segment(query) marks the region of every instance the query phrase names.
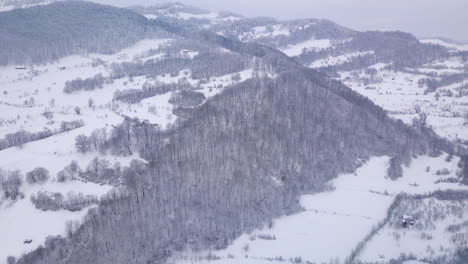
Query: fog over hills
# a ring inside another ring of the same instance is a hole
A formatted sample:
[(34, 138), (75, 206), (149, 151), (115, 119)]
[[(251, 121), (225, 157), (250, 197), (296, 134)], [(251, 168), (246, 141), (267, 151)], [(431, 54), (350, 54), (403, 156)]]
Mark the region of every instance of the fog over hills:
[[(183, 4), (196, 6), (213, 11), (233, 11), (250, 17), (263, 16), (273, 17), (285, 20), (311, 17), (329, 19), (346, 26), (359, 30), (399, 30), (413, 33), (419, 38), (427, 38), (446, 37), (463, 42), (468, 44), (468, 37), (463, 26), (468, 23), (464, 12), (468, 7), (468, 2), (455, 0), (443, 1), (432, 0), (428, 1), (420, 0), (406, 1), (402, 0), (381, 2), (366, 0), (357, 0), (345, 1), (341, 0), (319, 1), (293, 0), (288, 2), (274, 1), (257, 1), (253, 2), (245, 0), (235, 2), (208, 0), (181, 0)], [(93, 0), (97, 3), (125, 7), (139, 5), (153, 5), (163, 3), (166, 1), (144, 0), (136, 0), (132, 1), (122, 0)], [(42, 0), (2, 0), (7, 6), (16, 3), (28, 4), (36, 2), (51, 2)]]

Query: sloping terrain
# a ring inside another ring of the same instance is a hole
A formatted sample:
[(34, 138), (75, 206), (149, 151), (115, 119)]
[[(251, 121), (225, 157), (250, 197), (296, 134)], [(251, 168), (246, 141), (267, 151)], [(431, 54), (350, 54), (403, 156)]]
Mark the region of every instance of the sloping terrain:
[[(64, 255), (58, 254), (58, 249), (69, 251), (67, 261), (75, 263), (104, 262), (135, 263), (162, 260), (175, 250), (180, 250), (189, 245), (194, 248), (203, 248), (209, 246), (221, 247), (244, 231), (264, 223), (268, 219), (297, 210), (298, 194), (322, 189), (326, 181), (336, 176), (339, 172), (352, 171), (359, 165), (358, 158), (403, 153), (423, 153), (431, 149), (426, 137), (386, 117), (376, 106), (336, 83), (326, 83), (319, 74), (304, 69), (282, 54), (261, 46), (253, 46), (210, 35), (204, 36), (211, 43), (221, 43), (232, 52), (255, 55), (273, 68), (278, 77), (274, 80), (259, 78), (239, 84), (214, 97), (192, 113), (189, 118), (168, 135), (160, 147), (159, 152), (143, 155), (151, 163), (148, 168), (129, 167), (124, 177), (129, 190), (128, 197), (124, 197), (101, 204), (78, 231), (64, 245), (59, 240), (53, 248), (46, 249), (47, 254), (36, 252), (27, 256), (23, 261), (32, 262), (57, 262)], [(129, 240), (127, 232), (140, 234)], [(256, 186), (263, 186), (257, 191), (248, 189)], [(93, 254), (103, 250), (107, 254)], [(116, 234), (113, 229), (123, 230)]]
[(38, 63), (46, 62), (76, 53), (89, 52), (114, 53), (134, 43), (147, 37), (158, 37), (158, 30), (153, 27), (148, 27), (147, 19), (133, 12), (108, 6), (104, 6), (83, 2), (70, 1), (54, 3), (44, 6), (35, 6), (30, 8), (20, 9), (0, 13), (0, 33), (1, 37), (0, 65)]
[[(28, 20), (18, 22), (23, 15), (43, 27), (49, 15), (55, 20), (51, 38), (57, 40), (51, 50), (75, 41), (74, 33), (88, 31), (93, 41), (86, 35), (79, 50), (72, 46), (45, 56), (42, 49), (25, 51), (22, 61), (13, 56), (0, 68), (1, 98), (0, 135), (1, 179), (0, 218), (9, 223), (1, 227), (9, 235), (0, 239), (0, 245), (7, 245), (0, 255), (0, 263), (8, 256), (15, 256), (19, 263), (194, 263), (212, 261), (222, 263), (321, 262), (349, 260), (386, 263), (406, 252), (418, 255), (404, 260), (426, 259), (432, 256), (421, 251), (404, 251), (397, 242), (376, 255), (374, 248), (393, 241), (391, 235), (378, 237), (374, 230), (403, 233), (401, 229), (392, 230), (401, 212), (395, 210), (399, 192), (421, 195), (438, 190), (464, 190), (464, 159), (454, 156), (463, 152), (431, 132), (432, 117), (425, 119), (423, 113), (433, 106), (453, 105), (446, 113), (466, 112), (464, 95), (452, 101), (429, 100), (437, 86), (450, 82), (454, 94), (464, 69), (463, 56), (456, 49), (421, 43), (409, 34), (394, 32), (357, 32), (324, 20), (279, 21), (266, 18), (250, 19), (231, 13), (215, 13), (179, 4), (166, 4), (148, 8), (131, 8), (137, 12), (87, 3), (60, 3), (3, 13), (6, 23), (18, 23), (25, 29)], [(400, 96), (411, 110), (416, 99), (421, 101), (413, 128), (396, 119), (414, 124), (402, 116), (403, 104), (385, 101), (395, 89), (405, 89)], [(434, 260), (445, 255), (453, 262), (463, 245), (449, 240), (450, 246), (434, 255)], [(414, 204), (412, 208), (436, 210), (446, 205), (458, 206), (466, 198), (460, 197), (451, 202)], [(24, 227), (26, 217), (36, 217), (40, 222), (54, 221), (54, 227), (40, 232), (32, 226)], [(460, 225), (466, 220), (463, 215), (446, 213), (453, 225)], [(48, 178), (40, 184), (34, 178), (41, 166), (48, 171)], [(129, 30), (128, 25), (137, 30), (128, 38), (116, 43), (114, 38)], [(436, 129), (437, 134), (453, 139), (455, 129), (448, 129), (445, 134)], [(35, 39), (33, 30), (23, 32), (20, 39)], [(348, 231), (339, 247), (334, 239), (341, 232)], [(104, 29), (124, 22), (129, 24), (110, 32)], [(57, 11), (73, 15), (69, 23)], [(34, 57), (43, 64), (24, 64)], [(412, 235), (405, 244), (419, 243)], [(86, 27), (102, 22), (102, 26), (91, 30)], [(445, 72), (458, 75), (443, 80)], [(458, 122), (459, 135), (467, 135)], [(63, 29), (71, 35), (53, 34)], [(17, 217), (23, 217), (15, 225), (10, 222)], [(78, 200), (71, 190), (82, 193)], [(428, 90), (424, 97), (416, 89)], [(371, 213), (361, 204), (370, 204)], [(10, 46), (12, 52), (23, 48)], [(464, 234), (450, 231), (458, 238)], [(392, 222), (384, 222), (394, 213)], [(434, 237), (430, 229), (423, 232)]]
[[(298, 193), (320, 189), (320, 184), (335, 176), (338, 171), (354, 170), (357, 157), (393, 153), (411, 141), (419, 145), (418, 139), (390, 120), (382, 121), (347, 102), (332, 94), (326, 92), (323, 88), (306, 85), (287, 75), (274, 82), (264, 80), (252, 81), (226, 91), (203, 106), (172, 136), (168, 136), (169, 145), (163, 146), (146, 172), (131, 176), (130, 197), (101, 206), (74, 236), (65, 246), (70, 253), (66, 260), (73, 263), (106, 262), (111, 260), (118, 263), (157, 261), (164, 259), (170, 251), (179, 250), (189, 245), (194, 248), (203, 248), (209, 246), (221, 247), (245, 230), (264, 223), (266, 219), (280, 215), (294, 209)], [(29, 254), (25, 260), (29, 263), (58, 262), (56, 250), (52, 250), (49, 255)], [(377, 122), (372, 131), (362, 123), (361, 119), (368, 119), (370, 124)], [(139, 229), (146, 231), (141, 239), (138, 235), (128, 239), (130, 233), (139, 234)], [(331, 109), (327, 107), (327, 100), (333, 100), (336, 108)], [(91, 253), (107, 249), (107, 254), (101, 255)], [(277, 109), (277, 113), (271, 113), (269, 109)], [(342, 122), (338, 120), (353, 120), (354, 122)], [(399, 135), (397, 141), (391, 135)], [(123, 232), (114, 233), (114, 228)], [(337, 113), (347, 113), (344, 117)], [(346, 108), (343, 112), (337, 108)], [(259, 190), (254, 186), (263, 186)]]
[[(134, 9), (140, 13), (146, 15), (157, 21), (164, 21), (168, 24), (182, 24), (194, 30), (201, 29), (210, 29), (218, 34), (245, 42), (261, 43), (280, 50), (292, 57), (305, 66), (316, 69), (342, 81), (356, 91), (366, 96), (391, 113), (393, 117), (412, 125), (414, 118), (418, 118), (422, 115), (426, 116), (426, 121), (440, 136), (466, 145), (467, 110), (466, 103), (466, 56), (465, 46), (441, 40), (425, 40), (420, 42), (413, 35), (402, 32), (381, 32), (377, 31), (361, 32), (348, 29), (325, 20), (310, 19), (287, 21), (281, 21), (271, 18), (247, 18), (234, 14), (215, 13), (191, 8), (181, 5), (165, 5)], [(200, 18), (201, 14), (210, 16)]]
[[(300, 202), (304, 211), (297, 214), (284, 216), (241, 236), (225, 249), (199, 252), (185, 252), (177, 254), (170, 259), (169, 263), (282, 263), (286, 262), (315, 263), (343, 263), (372, 230), (372, 239), (366, 243), (363, 252), (355, 260), (364, 260), (370, 263), (386, 263), (392, 259), (397, 260), (402, 253), (412, 254), (414, 259), (423, 259), (431, 254), (415, 250), (419, 248), (426, 249), (424, 242), (441, 243), (446, 251), (438, 254), (439, 258), (442, 254), (451, 259), (459, 243), (448, 239), (458, 233), (465, 235), (466, 230), (460, 229), (452, 233), (430, 227), (420, 231), (416, 228), (402, 228), (400, 220), (403, 215), (414, 216), (417, 227), (433, 220), (424, 215), (446, 210), (446, 204), (432, 204), (433, 208), (429, 209), (418, 205), (401, 211), (406, 202), (397, 207), (393, 205), (395, 198), (404, 193), (408, 193), (408, 201), (411, 202), (412, 195), (431, 193), (437, 190), (468, 190), (468, 188), (452, 183), (439, 181), (443, 178), (456, 177), (458, 159), (446, 162), (446, 154), (439, 157), (420, 156), (408, 167), (404, 167), (403, 177), (395, 181), (386, 177), (386, 172), (389, 162), (389, 157), (373, 157), (353, 173), (341, 176), (330, 183), (334, 187), (323, 193), (302, 196)], [(467, 220), (465, 200), (446, 201), (458, 205), (453, 211), (456, 215), (439, 213), (436, 222), (443, 219), (447, 222), (461, 223)], [(390, 212), (391, 218), (392, 230), (376, 230)], [(394, 246), (389, 245), (395, 236), (402, 236), (406, 232), (416, 233), (407, 236), (409, 241), (400, 245), (396, 239)], [(451, 173), (447, 175), (436, 175), (437, 170), (449, 169)], [(423, 232), (429, 237), (433, 235), (435, 239), (424, 239)], [(459, 240), (461, 246), (465, 245), (463, 237)], [(426, 170), (427, 164), (431, 164), (431, 171)], [(439, 246), (431, 246), (438, 251)], [(387, 211), (391, 206), (396, 208)], [(441, 239), (443, 235), (447, 240)]]

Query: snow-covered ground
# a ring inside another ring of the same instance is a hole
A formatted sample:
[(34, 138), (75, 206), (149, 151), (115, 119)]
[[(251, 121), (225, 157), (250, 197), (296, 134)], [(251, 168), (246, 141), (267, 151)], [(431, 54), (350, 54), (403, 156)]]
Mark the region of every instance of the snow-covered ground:
[(307, 51), (325, 49), (331, 47), (331, 40), (327, 39), (311, 39), (311, 40), (300, 43), (298, 44), (292, 45), (280, 50), (289, 56), (297, 56), (303, 53), (304, 50), (309, 50)]
[[(5, 263), (7, 256), (20, 256), (21, 254), (28, 253), (44, 243), (48, 236), (65, 235), (67, 221), (80, 221), (87, 212), (87, 209), (78, 212), (60, 211), (43, 211), (36, 209), (30, 200), (29, 197), (39, 191), (44, 190), (66, 194), (70, 192), (87, 194), (101, 196), (108, 192), (111, 188), (110, 186), (101, 186), (97, 184), (77, 181), (62, 183), (51, 181), (44, 185), (28, 186), (22, 188), (25, 198), (11, 204), (0, 207), (0, 263)], [(25, 240), (33, 240), (30, 244), (24, 243)], [(23, 163), (27, 163), (26, 159)]]
[(318, 68), (323, 67), (340, 65), (349, 62), (353, 59), (360, 56), (363, 56), (375, 53), (372, 51), (368, 51), (370, 52), (355, 52), (337, 56), (331, 56), (327, 58), (314, 61), (309, 67), (314, 68)]
[[(280, 263), (301, 258), (303, 262), (307, 261), (321, 263), (333, 260), (343, 261), (357, 245), (387, 214), (387, 209), (392, 203), (396, 195), (402, 192), (413, 194), (423, 194), (437, 190), (456, 189), (468, 190), (468, 187), (450, 183), (435, 183), (442, 178), (456, 177), (458, 158), (449, 162), (445, 161), (446, 154), (436, 158), (424, 156), (414, 159), (409, 167), (404, 167), (403, 177), (394, 182), (386, 177), (389, 157), (376, 157), (372, 158), (354, 173), (340, 176), (331, 183), (335, 189), (328, 192), (302, 196), (301, 201), (304, 211), (294, 215), (284, 216), (274, 221), (272, 228), (266, 227), (241, 236), (237, 239), (225, 250), (198, 253), (188, 252), (174, 257), (170, 263), (184, 264), (189, 263), (252, 263), (256, 264), (267, 263)], [(436, 175), (436, 170), (449, 169), (450, 174), (442, 176)], [(261, 239), (266, 235), (274, 239)], [(208, 255), (212, 255), (210, 259), (206, 259)], [(426, 171), (429, 164), (430, 170)]]
[[(108, 118), (114, 91), (138, 87), (138, 82), (128, 82), (128, 80), (117, 80), (112, 84), (105, 84), (103, 88), (90, 91), (77, 92), (70, 94), (63, 93), (63, 89), (67, 81), (79, 78), (86, 79), (101, 73), (105, 78), (110, 72), (110, 64), (116, 62), (132, 61), (134, 58), (138, 58), (161, 45), (167, 45), (171, 40), (144, 40), (131, 47), (113, 55), (91, 54), (87, 56), (69, 56), (53, 63), (43, 65), (29, 66), (24, 70), (19, 70), (14, 66), (0, 67), (0, 108), (1, 112), (0, 121), (0, 139), (7, 134), (16, 132), (21, 129), (31, 132), (43, 131), (44, 128), (53, 129), (59, 128), (61, 121), (83, 120), (86, 124), (87, 119)], [(49, 119), (42, 115), (46, 112), (52, 112), (54, 117)], [(95, 102), (92, 110), (88, 105), (90, 98)], [(80, 116), (75, 113), (76, 106), (82, 110)], [(99, 59), (105, 63), (94, 64)]]
[[(461, 246), (465, 246), (468, 238), (468, 203), (465, 201), (444, 201), (433, 198), (429, 198), (421, 200), (404, 201), (391, 217), (392, 224), (387, 224), (369, 241), (361, 254), (360, 253), (359, 259), (366, 262), (371, 262), (384, 263), (392, 258), (397, 259), (403, 254), (419, 258), (434, 259), (444, 256), (450, 257), (454, 255), (456, 249)], [(414, 225), (407, 228), (401, 227), (401, 215), (417, 216)], [(460, 229), (449, 231), (451, 225), (460, 225)]]
[(418, 117), (420, 112), (427, 114), (427, 122), (438, 134), (451, 140), (461, 139), (468, 140), (468, 121), (466, 117), (468, 114), (468, 96), (458, 96), (460, 87), (468, 83), (468, 78), (463, 82), (453, 84), (436, 89), (438, 91), (425, 94), (426, 86), (420, 86), (418, 82), (422, 79), (429, 77), (425, 73), (435, 72), (441, 75), (447, 74), (447, 72), (459, 73), (464, 71), (464, 65), (459, 58), (454, 57), (443, 61), (437, 61), (416, 69), (411, 69), (407, 72), (386, 70), (384, 65), (380, 64), (369, 68), (377, 69), (377, 74), (371, 75), (363, 71), (340, 72), (341, 77), (340, 80), (357, 92), (364, 95), (389, 112), (389, 114), (395, 118), (400, 119), (408, 124), (412, 124), (414, 118)]
[(252, 41), (261, 38), (265, 38), (279, 36), (289, 36), (290, 34), (290, 30), (282, 25), (274, 25), (268, 27), (264, 26), (260, 26), (254, 27), (249, 32), (245, 32), (239, 35), (239, 39), (244, 40)]
[(455, 51), (468, 51), (468, 44), (457, 44), (451, 43), (438, 39), (425, 39), (420, 41), (423, 43), (443, 46)]

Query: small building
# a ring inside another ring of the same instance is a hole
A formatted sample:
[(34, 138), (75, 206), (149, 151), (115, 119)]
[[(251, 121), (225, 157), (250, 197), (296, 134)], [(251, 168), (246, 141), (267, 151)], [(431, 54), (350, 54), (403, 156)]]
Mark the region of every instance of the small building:
[(190, 57), (190, 50), (186, 49), (183, 49), (181, 52), (183, 58), (185, 59), (189, 59)]
[(412, 216), (404, 215), (403, 214), (401, 223), (403, 228), (407, 228), (414, 225), (414, 220)]

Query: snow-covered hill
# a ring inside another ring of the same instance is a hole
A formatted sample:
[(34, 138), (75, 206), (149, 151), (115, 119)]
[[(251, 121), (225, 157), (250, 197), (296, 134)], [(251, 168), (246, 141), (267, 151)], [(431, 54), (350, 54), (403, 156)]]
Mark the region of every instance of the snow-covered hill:
[[(73, 174), (71, 165), (92, 171), (97, 158), (107, 160), (105, 166), (119, 169), (129, 165), (132, 160), (146, 161), (137, 153), (128, 156), (90, 151), (83, 153), (77, 149), (76, 140), (79, 135), (88, 137), (100, 129), (105, 135), (125, 120), (137, 118), (158, 129), (169, 130), (198, 106), (176, 104), (181, 92), (189, 89), (203, 104), (225, 90), (248, 79), (261, 77), (275, 80), (278, 74), (264, 59), (236, 53), (212, 44), (167, 33), (165, 38), (144, 39), (114, 54), (80, 53), (42, 64), (0, 66), (0, 174), (2, 182), (18, 174), (23, 184), (11, 180), (17, 188), (18, 199), (10, 199), (0, 189), (0, 264), (9, 256), (18, 257), (48, 243), (48, 236), (67, 236), (98, 203), (93, 202), (76, 211), (64, 209), (45, 210), (33, 200), (42, 192), (63, 196), (65, 200), (79, 195), (107, 199), (111, 192), (122, 189), (121, 180), (111, 182), (94, 182), (78, 176), (65, 180), (61, 179), (64, 171)], [(403, 176), (395, 181), (386, 177), (391, 157), (362, 157), (360, 168), (356, 172), (341, 175), (329, 183), (328, 192), (302, 195), (300, 199), (301, 212), (274, 220), (267, 225), (245, 233), (224, 249), (196, 252), (185, 250), (169, 259), (169, 263), (253, 263), (342, 263), (347, 259), (372, 263), (388, 263), (392, 258), (406, 264), (453, 258), (458, 248), (467, 247), (467, 199), (442, 199), (434, 191), (468, 191), (468, 187), (460, 183), (462, 175), (460, 158), (444, 153), (439, 156), (413, 156), (410, 164), (403, 166)], [(342, 27), (326, 20), (309, 19), (286, 21), (264, 18), (248, 18), (232, 13), (215, 13), (177, 3), (131, 8), (143, 15), (152, 23), (177, 21), (194, 29), (211, 30), (223, 36), (244, 42), (258, 42), (279, 50), (308, 67), (333, 77), (386, 110), (390, 116), (407, 124), (431, 126), (438, 135), (461, 145), (468, 145), (468, 91), (466, 46), (435, 40), (418, 41), (402, 33), (359, 32)], [(0, 11), (51, 3), (52, 1), (3, 1)], [(27, 183), (27, 174), (40, 167), (48, 170), (49, 178), (41, 184)], [(410, 55), (406, 56), (391, 46), (383, 48), (378, 45), (389, 40), (403, 45)], [(416, 223), (412, 228), (401, 228), (402, 215), (410, 215)], [(279, 186), (285, 183), (272, 176), (270, 180)]]
[(446, 47), (454, 51), (468, 51), (468, 44), (459, 44), (453, 43), (439, 39), (425, 39), (421, 40), (422, 43), (426, 43), (430, 44), (439, 45)]
[[(388, 211), (398, 194), (405, 193), (409, 195), (426, 194), (439, 190), (468, 190), (468, 186), (462, 186), (457, 183), (444, 183), (443, 179), (457, 178), (457, 160), (446, 161), (448, 156), (444, 155), (437, 158), (424, 156), (413, 160), (410, 166), (404, 169), (403, 177), (394, 182), (386, 177), (389, 157), (373, 157), (354, 173), (341, 176), (332, 182), (328, 192), (302, 196), (301, 204), (305, 211), (295, 215), (285, 216), (260, 229), (254, 230), (234, 241), (226, 250), (197, 253), (185, 253), (174, 257), (170, 263), (220, 263), (250, 263), (254, 264), (291, 262), (296, 263), (343, 263), (361, 241), (366, 241), (363, 252), (359, 254), (357, 259), (374, 263), (384, 263), (392, 259), (398, 259), (401, 253), (414, 254), (417, 260), (443, 255), (451, 256), (459, 245), (457, 241), (449, 240), (456, 233), (460, 233), (462, 243), (466, 243), (467, 229), (451, 232), (444, 229), (451, 224), (462, 223), (468, 220), (466, 201), (440, 201), (435, 198), (428, 198), (421, 201), (429, 204), (430, 208), (418, 205), (408, 208), (406, 204)], [(402, 215), (417, 215), (416, 225), (434, 225), (438, 228), (408, 229), (400, 228), (398, 220)], [(446, 221), (440, 223), (437, 217), (428, 218), (425, 214), (443, 210), (453, 203), (457, 206), (452, 213), (440, 213)], [(392, 222), (376, 230), (389, 213), (392, 218)], [(426, 240), (439, 254), (435, 255), (426, 249)], [(448, 169), (449, 173), (445, 175), (437, 175), (437, 171)], [(394, 234), (402, 239), (394, 241)], [(371, 239), (365, 238), (371, 233)], [(426, 237), (435, 237), (432, 241)], [(413, 203), (409, 199), (406, 203)], [(441, 251), (439, 245), (445, 249)], [(422, 210), (420, 213), (413, 210)]]
[[(23, 175), (23, 184), (20, 189), (23, 198), (17, 201), (0, 200), (0, 253), (0, 264), (9, 256), (18, 256), (31, 250), (44, 243), (47, 236), (56, 235), (65, 235), (66, 223), (71, 220), (79, 222), (86, 213), (87, 209), (77, 212), (59, 211), (53, 212), (36, 209), (30, 199), (40, 191), (66, 194), (71, 191), (80, 194), (101, 196), (114, 187), (78, 180), (64, 183), (58, 182), (56, 174), (73, 161), (77, 161), (80, 167), (86, 168), (95, 157), (104, 158), (112, 164), (120, 163), (123, 167), (138, 156), (133, 156), (122, 158), (97, 153), (81, 154), (75, 149), (75, 139), (79, 134), (88, 136), (98, 129), (104, 128), (108, 131), (122, 122), (124, 118), (136, 118), (147, 121), (162, 128), (167, 128), (179, 118), (173, 114), (174, 105), (169, 102), (174, 92), (169, 92), (147, 98), (136, 104), (127, 103), (114, 100), (114, 95), (117, 91), (140, 90), (142, 86), (149, 83), (176, 84), (184, 80), (199, 88), (197, 90), (209, 98), (221, 92), (224, 88), (250, 78), (259, 72), (251, 68), (205, 81), (192, 79), (190, 70), (184, 70), (175, 75), (164, 74), (151, 78), (143, 76), (119, 79), (111, 83), (107, 83), (95, 90), (64, 93), (66, 82), (80, 78), (85, 79), (100, 74), (106, 77), (112, 73), (112, 63), (157, 61), (168, 55), (166, 52), (156, 53), (156, 49), (163, 50), (176, 41), (172, 39), (148, 39), (138, 43), (113, 55), (94, 54), (69, 56), (52, 63), (40, 65), (13, 65), (0, 68), (1, 97), (0, 102), (0, 140), (23, 130), (33, 133), (45, 131), (60, 131), (63, 122), (80, 121), (84, 125), (69, 131), (60, 132), (46, 138), (1, 150), (0, 155), (0, 167), (6, 171), (20, 170)], [(45, 184), (36, 186), (26, 183), (24, 175), (37, 167), (42, 167), (48, 170), (51, 176)], [(199, 54), (195, 49), (191, 51), (192, 55), (186, 55), (183, 50), (179, 50), (180, 56), (193, 57)], [(32, 243), (26, 244), (22, 242), (30, 239)], [(33, 224), (29, 224), (30, 219), (36, 219)]]
[[(361, 70), (346, 71), (340, 72), (340, 78), (343, 82), (354, 90), (368, 97), (388, 111), (393, 116), (410, 125), (424, 114), (425, 121), (441, 136), (453, 140), (466, 143), (468, 139), (468, 78), (464, 77), (467, 63), (459, 57), (450, 57), (450, 58), (429, 63), (417, 68), (410, 68), (396, 71), (388, 68), (383, 64), (377, 64)], [(442, 78), (455, 75), (462, 77), (458, 80), (444, 84), (432, 92), (423, 81), (428, 78)]]
[(63, 1), (68, 1), (66, 0), (4, 0), (0, 1), (0, 12), (3, 12), (12, 10), (18, 8), (28, 8), (33, 6), (42, 5), (46, 5), (54, 2)]

